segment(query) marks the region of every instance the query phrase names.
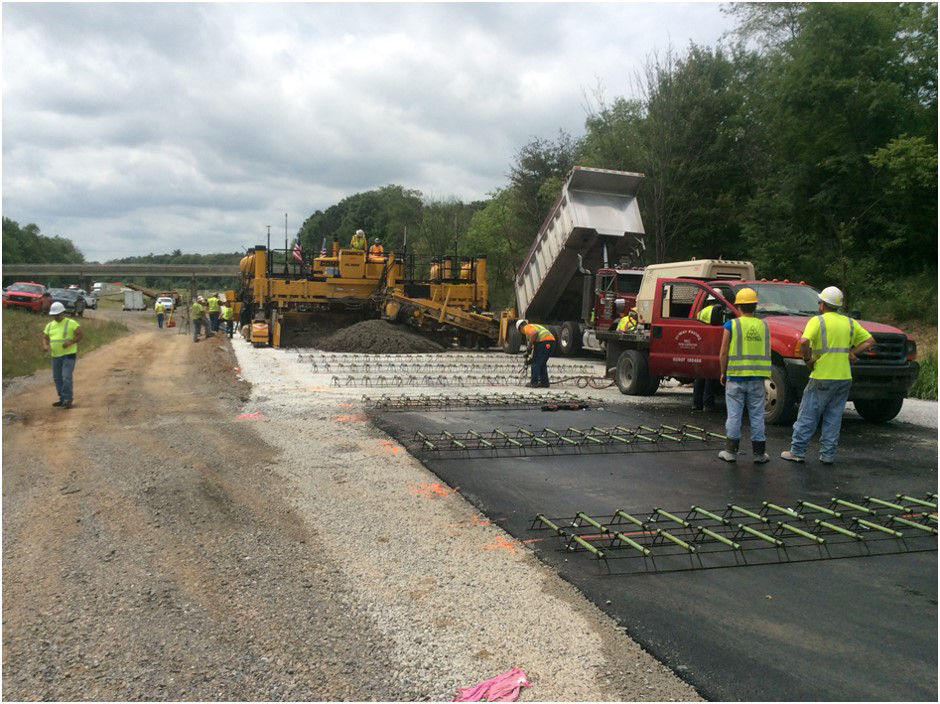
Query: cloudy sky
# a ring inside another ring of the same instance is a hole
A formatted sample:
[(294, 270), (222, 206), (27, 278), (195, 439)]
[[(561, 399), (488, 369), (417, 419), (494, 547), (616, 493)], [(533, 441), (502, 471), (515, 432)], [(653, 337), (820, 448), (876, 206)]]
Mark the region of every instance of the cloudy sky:
[(536, 138), (554, 138), (561, 128), (576, 138), (583, 133), (587, 96), (599, 85), (607, 98), (632, 94), (632, 77), (650, 54), (695, 43), (714, 47), (732, 24), (715, 3), (507, 4), (172, 4), (53, 4), (2, 3), (2, 215), (71, 239), (90, 261), (152, 253), (237, 251), (263, 240), (267, 224), (283, 238), (285, 212), (291, 237), (306, 217), (352, 194), (392, 183), (420, 190), (428, 198), (480, 199), (504, 184), (517, 149)]

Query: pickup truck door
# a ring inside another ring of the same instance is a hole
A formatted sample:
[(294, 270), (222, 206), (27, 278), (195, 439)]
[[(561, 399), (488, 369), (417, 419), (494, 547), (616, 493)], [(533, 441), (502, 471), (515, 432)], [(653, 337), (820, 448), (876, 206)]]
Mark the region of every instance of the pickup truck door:
[(720, 374), (719, 354), (723, 333), (723, 325), (711, 325), (698, 320), (697, 315), (704, 306), (717, 303), (733, 314), (734, 309), (723, 296), (705, 283), (684, 279), (659, 279), (655, 293), (651, 322), (649, 361), (650, 373), (655, 376), (672, 376), (678, 378), (718, 378)]

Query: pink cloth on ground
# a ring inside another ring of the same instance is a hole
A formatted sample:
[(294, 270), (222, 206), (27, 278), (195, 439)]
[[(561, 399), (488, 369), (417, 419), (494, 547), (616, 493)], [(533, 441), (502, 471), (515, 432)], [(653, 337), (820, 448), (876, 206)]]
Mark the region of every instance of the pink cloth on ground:
[(521, 689), (530, 687), (530, 684), (524, 672), (519, 668), (513, 668), (505, 673), (482, 682), (472, 687), (464, 688), (458, 688), (458, 697), (451, 701), (456, 702), (468, 702), (487, 701), (492, 702), (515, 701), (518, 697)]

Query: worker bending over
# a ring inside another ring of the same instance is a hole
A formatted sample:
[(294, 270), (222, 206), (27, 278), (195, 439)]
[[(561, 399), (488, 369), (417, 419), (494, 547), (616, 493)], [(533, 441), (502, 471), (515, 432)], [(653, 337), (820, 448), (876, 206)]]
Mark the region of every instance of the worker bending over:
[(719, 458), (728, 462), (736, 462), (742, 432), (741, 428), (744, 409), (748, 412), (754, 463), (762, 464), (770, 461), (766, 449), (766, 440), (764, 414), (765, 396), (765, 379), (771, 376), (771, 340), (769, 328), (765, 321), (754, 317), (758, 301), (757, 292), (750, 288), (741, 288), (734, 301), (742, 316), (725, 322), (720, 354), (721, 384), (726, 387), (725, 395), (727, 412), (726, 427), (726, 448), (719, 453)]
[(531, 387), (549, 387), (550, 384), (547, 367), (548, 360), (554, 350), (555, 344), (555, 337), (548, 329), (540, 325), (529, 323), (525, 319), (517, 321), (516, 327), (524, 335), (527, 341), (526, 357), (531, 367), (531, 382), (527, 385)]
[(364, 252), (367, 244), (364, 230), (358, 229), (352, 237), (350, 243), (350, 248), (360, 250)]

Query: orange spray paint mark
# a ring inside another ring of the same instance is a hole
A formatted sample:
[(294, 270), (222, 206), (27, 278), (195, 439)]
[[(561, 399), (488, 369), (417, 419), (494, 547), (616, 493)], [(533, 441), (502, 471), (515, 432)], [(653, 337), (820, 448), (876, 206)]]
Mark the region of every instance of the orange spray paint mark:
[(479, 515), (473, 515), (471, 519), (471, 525), (476, 526), (485, 527), (490, 525), (490, 521), (487, 519)]
[(258, 412), (248, 412), (237, 415), (236, 418), (255, 419), (260, 419), (266, 417), (262, 413)]
[(412, 495), (420, 496), (426, 498), (445, 497), (455, 492), (455, 490), (440, 483), (422, 483), (417, 485), (408, 485)]
[(481, 546), (481, 549), (486, 550), (505, 549), (511, 553), (516, 553), (516, 542), (508, 540), (502, 537), (497, 537), (495, 543), (488, 545)]
[[(341, 402), (343, 403), (339, 403), (339, 407), (344, 408), (354, 408), (356, 404), (345, 402)], [(321, 388), (319, 387), (313, 387), (316, 388)]]
[(397, 455), (402, 449), (400, 445), (393, 441), (385, 439), (382, 439), (381, 443), (385, 451)]
[(334, 419), (334, 421), (339, 422), (366, 422), (366, 416), (361, 413), (354, 413), (352, 414), (345, 414), (337, 415)]

